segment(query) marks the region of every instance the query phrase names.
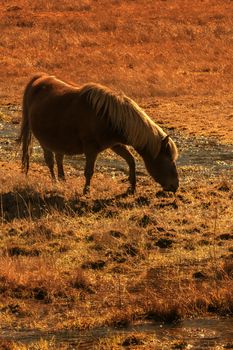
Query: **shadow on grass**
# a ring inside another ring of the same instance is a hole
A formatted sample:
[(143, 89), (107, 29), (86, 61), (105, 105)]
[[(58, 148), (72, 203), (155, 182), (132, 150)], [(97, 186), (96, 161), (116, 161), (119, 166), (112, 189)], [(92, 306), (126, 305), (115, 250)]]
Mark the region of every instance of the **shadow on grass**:
[[(55, 210), (64, 214), (73, 216), (76, 215), (82, 216), (88, 213), (96, 213), (101, 212), (102, 216), (111, 217), (117, 214), (117, 209), (131, 209), (135, 204), (135, 197), (130, 200), (126, 200), (129, 197), (128, 192), (108, 198), (100, 199), (93, 199), (86, 197), (75, 197), (67, 199), (63, 196), (55, 192), (51, 191), (43, 195), (40, 193), (32, 189), (19, 189), (16, 191), (11, 191), (0, 195), (0, 210), (2, 221), (11, 221), (15, 219), (29, 218), (33, 219), (40, 218)], [(140, 197), (136, 198), (137, 203), (141, 206), (150, 204), (148, 200), (144, 200)]]

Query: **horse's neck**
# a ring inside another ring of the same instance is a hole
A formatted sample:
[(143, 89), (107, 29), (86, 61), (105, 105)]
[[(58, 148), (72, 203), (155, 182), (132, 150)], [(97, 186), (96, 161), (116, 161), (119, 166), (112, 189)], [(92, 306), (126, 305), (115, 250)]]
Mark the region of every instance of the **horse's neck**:
[(156, 169), (158, 164), (157, 161), (157, 157), (154, 157), (148, 150), (144, 148), (145, 149), (138, 149), (137, 151), (142, 158), (144, 162), (146, 169), (151, 176), (155, 179), (156, 175)]
[(135, 148), (137, 152), (143, 159), (146, 165), (152, 158), (152, 155), (150, 153), (146, 148), (140, 149)]

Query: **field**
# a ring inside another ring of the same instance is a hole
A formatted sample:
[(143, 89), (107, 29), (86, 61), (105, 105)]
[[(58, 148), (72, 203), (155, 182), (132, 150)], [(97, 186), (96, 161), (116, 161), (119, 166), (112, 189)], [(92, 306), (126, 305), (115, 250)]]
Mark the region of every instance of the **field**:
[[(0, 247), (0, 349), (57, 349), (56, 340), (42, 340), (47, 333), (91, 330), (123, 327), (146, 322), (174, 323), (184, 319), (204, 317), (232, 317), (233, 313), (233, 58), (233, 2), (229, 0), (198, 0), (194, 2), (186, 0), (93, 0), (77, 1), (63, 0), (51, 1), (3, 0), (0, 5)], [(149, 177), (139, 156), (135, 155), (137, 159), (137, 191), (135, 195), (124, 196), (127, 186), (127, 167), (108, 150), (99, 157), (90, 195), (82, 196), (84, 157), (66, 158), (65, 167), (67, 178), (65, 183), (52, 183), (36, 141), (28, 177), (21, 174), (19, 150), (14, 142), (21, 118), (21, 103), (24, 87), (34, 73), (44, 71), (81, 85), (87, 82), (98, 82), (124, 92), (138, 103), (152, 119), (174, 138), (180, 151), (178, 166), (180, 177), (180, 187), (176, 194), (166, 193)], [(133, 330), (132, 334), (98, 339), (91, 346), (95, 349), (190, 349), (188, 342), (181, 338), (161, 340)], [(16, 331), (20, 333), (33, 331), (42, 336), (40, 341), (25, 345), (22, 337), (13, 341)], [(223, 341), (220, 346), (233, 346)], [(65, 343), (58, 348), (69, 349)]]

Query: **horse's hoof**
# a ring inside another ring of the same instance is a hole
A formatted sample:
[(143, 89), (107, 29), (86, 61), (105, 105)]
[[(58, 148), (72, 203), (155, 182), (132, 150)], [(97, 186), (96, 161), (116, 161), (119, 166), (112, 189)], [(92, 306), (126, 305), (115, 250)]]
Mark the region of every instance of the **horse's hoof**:
[(85, 187), (83, 191), (83, 195), (87, 195), (90, 194), (90, 187), (88, 186), (86, 187)]
[(64, 177), (58, 177), (59, 182), (66, 182), (66, 178)]
[(126, 190), (126, 194), (131, 195), (135, 194), (135, 188), (129, 187), (127, 191)]

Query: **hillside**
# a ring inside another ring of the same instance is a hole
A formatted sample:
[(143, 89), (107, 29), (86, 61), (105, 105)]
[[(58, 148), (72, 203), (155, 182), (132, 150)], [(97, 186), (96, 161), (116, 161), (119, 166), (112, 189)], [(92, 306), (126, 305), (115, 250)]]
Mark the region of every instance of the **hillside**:
[(119, 0), (79, 1), (73, 2), (65, 0), (55, 2), (50, 1), (4, 0), (0, 6), (0, 19), (1, 33), (0, 54), (1, 58), (0, 71), (0, 105), (20, 105), (25, 84), (35, 72), (42, 71), (57, 75), (65, 80), (74, 82), (80, 85), (87, 82), (98, 82), (123, 91), (138, 102), (157, 121), (169, 127), (177, 128), (188, 133), (216, 137), (223, 142), (232, 143), (233, 124), (232, 103), (233, 79), (233, 2), (229, 0), (200, 0), (193, 2), (186, 0), (147, 0), (127, 1)]
[(229, 0), (198, 0), (194, 2), (187, 0), (146, 0), (128, 1), (118, 0), (80, 1), (72, 2), (67, 0), (51, 1), (4, 0), (0, 6), (1, 36), (1, 61), (0, 76), (1, 98), (0, 103), (12, 102), (20, 102), (23, 88), (29, 77), (36, 71), (47, 71), (80, 84), (90, 81), (100, 82), (124, 90), (127, 94), (137, 98), (192, 95), (227, 95), (232, 92), (233, 80), (233, 2)]

